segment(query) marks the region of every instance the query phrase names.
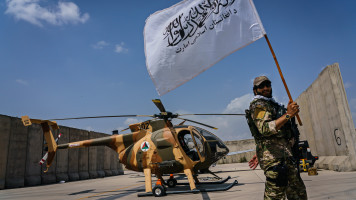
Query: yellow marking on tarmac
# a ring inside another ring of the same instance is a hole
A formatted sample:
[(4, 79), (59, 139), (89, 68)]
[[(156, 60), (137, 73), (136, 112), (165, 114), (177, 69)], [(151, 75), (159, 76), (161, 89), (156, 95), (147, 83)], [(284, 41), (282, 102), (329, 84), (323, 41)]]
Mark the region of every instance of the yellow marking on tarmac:
[(136, 186), (141, 185), (142, 185), (142, 183), (138, 183), (140, 184), (137, 184), (121, 188), (114, 190), (104, 192), (89, 196), (83, 197), (76, 200), (79, 200), (89, 198), (101, 195), (106, 193), (118, 191), (124, 189), (125, 189)]

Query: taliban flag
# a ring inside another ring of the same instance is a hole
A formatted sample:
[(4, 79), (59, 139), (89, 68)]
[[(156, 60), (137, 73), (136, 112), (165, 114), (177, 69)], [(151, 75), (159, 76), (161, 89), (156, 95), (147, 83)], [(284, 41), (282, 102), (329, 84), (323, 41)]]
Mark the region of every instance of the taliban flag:
[(144, 39), (146, 62), (147, 69), (154, 83), (159, 95), (161, 96), (183, 84), (209, 68), (222, 59), (232, 53), (263, 37), (265, 33), (263, 26), (254, 5), (252, 0), (185, 0), (169, 8), (156, 12), (147, 18), (144, 30)]

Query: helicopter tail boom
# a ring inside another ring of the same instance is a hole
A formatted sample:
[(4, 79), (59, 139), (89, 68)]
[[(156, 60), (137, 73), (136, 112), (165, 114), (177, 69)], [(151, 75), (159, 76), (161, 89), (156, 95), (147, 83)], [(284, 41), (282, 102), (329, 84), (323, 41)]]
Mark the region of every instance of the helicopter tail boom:
[(133, 124), (138, 127), (134, 128), (130, 127), (134, 132), (128, 134), (116, 135), (86, 140), (62, 144), (58, 144), (57, 142), (61, 135), (60, 133), (56, 139), (55, 139), (52, 132), (60, 128), (55, 121), (44, 120), (36, 119), (31, 119), (27, 116), (22, 116), (22, 121), (25, 126), (30, 126), (33, 124), (39, 124), (41, 125), (48, 150), (44, 156), (39, 163), (42, 165), (47, 159), (46, 165), (47, 169), (45, 173), (51, 165), (54, 159), (57, 149), (66, 149), (86, 147), (93, 146), (107, 146), (112, 149), (118, 153), (122, 152), (124, 150), (134, 143), (147, 135), (152, 129), (147, 122), (137, 124)]
[(130, 133), (132, 134), (119, 135), (115, 135), (104, 137), (93, 139), (85, 140), (62, 144), (58, 145), (58, 149), (65, 149), (78, 148), (94, 146), (107, 146), (119, 153), (130, 145), (129, 142), (124, 142), (127, 140), (126, 137), (130, 137), (132, 138), (134, 134)]

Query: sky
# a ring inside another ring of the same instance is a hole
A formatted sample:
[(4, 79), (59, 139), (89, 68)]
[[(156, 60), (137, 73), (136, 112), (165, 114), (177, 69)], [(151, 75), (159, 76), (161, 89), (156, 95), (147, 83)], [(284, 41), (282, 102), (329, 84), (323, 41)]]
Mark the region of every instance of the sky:
[[(108, 0), (104, 1), (86, 0), (6, 0), (0, 2), (0, 114), (15, 117), (28, 115), (32, 118), (45, 119), (87, 116), (118, 115), (148, 115), (160, 113), (151, 100), (160, 98), (168, 111), (181, 114), (198, 113), (243, 113), (252, 99), (252, 83), (254, 78), (261, 75), (266, 75), (272, 80), (273, 94), (276, 99), (285, 104), (289, 101), (267, 43), (263, 38), (230, 55), (192, 80), (163, 96), (159, 96), (147, 71), (145, 61), (143, 31), (146, 18), (155, 12), (170, 7), (180, 1), (174, 0), (146, 0), (128, 1)], [(296, 99), (318, 76), (325, 66), (335, 63), (339, 63), (354, 123), (356, 118), (356, 1), (344, 0), (302, 0), (296, 1), (274, 0), (253, 0), (276, 55), (293, 98)], [(214, 133), (225, 141), (252, 138), (244, 117), (193, 116), (188, 118), (220, 128)], [(111, 134), (112, 130), (125, 128), (130, 124), (149, 118), (111, 118), (83, 120), (57, 121), (61, 125)], [(181, 122), (175, 119), (174, 123)]]

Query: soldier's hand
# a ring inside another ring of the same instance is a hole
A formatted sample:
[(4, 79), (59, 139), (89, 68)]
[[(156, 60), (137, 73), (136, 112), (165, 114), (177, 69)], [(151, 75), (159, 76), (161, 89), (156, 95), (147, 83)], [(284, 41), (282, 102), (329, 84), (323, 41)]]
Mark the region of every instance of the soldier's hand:
[(299, 105), (295, 102), (290, 100), (287, 107), (287, 114), (291, 116), (292, 117), (293, 117), (299, 113)]
[(256, 154), (255, 154), (252, 159), (248, 162), (250, 168), (253, 170), (257, 167), (259, 163), (257, 158)]

